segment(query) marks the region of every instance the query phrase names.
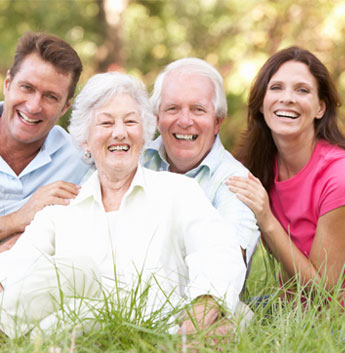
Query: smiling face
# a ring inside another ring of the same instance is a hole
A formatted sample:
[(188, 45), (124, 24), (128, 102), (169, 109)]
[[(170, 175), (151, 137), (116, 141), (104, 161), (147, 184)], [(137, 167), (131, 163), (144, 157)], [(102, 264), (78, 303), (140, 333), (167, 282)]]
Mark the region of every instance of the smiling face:
[(317, 82), (307, 66), (303, 63), (294, 61), (289, 61), (280, 66), (279, 70), (274, 74), (268, 84), (263, 103), (262, 111), (265, 120), (272, 133), (273, 138), (276, 143), (281, 139), (289, 139), (295, 142), (299, 139), (304, 140), (315, 139), (314, 119), (321, 119), (325, 111), (325, 103), (319, 99)]
[(158, 125), (158, 129), (162, 137), (171, 171), (180, 173), (184, 173), (198, 166), (212, 148), (217, 133), (223, 120), (216, 117), (214, 106), (214, 88), (210, 79), (195, 73), (189, 73), (176, 71), (170, 73), (165, 77), (162, 90), (161, 103), (159, 108)]
[(143, 138), (142, 120), (139, 107), (135, 100), (127, 94), (120, 94), (108, 100), (100, 107), (95, 109), (91, 123), (88, 132), (88, 138), (83, 147), (91, 153), (99, 173), (99, 175), (106, 174), (108, 178), (119, 173), (128, 175), (132, 173), (136, 170), (140, 153), (144, 143)]
[(59, 118), (65, 113), (71, 104), (71, 100), (67, 101), (68, 92), (71, 82), (71, 73), (65, 74), (58, 70), (50, 63), (43, 60), (36, 54), (30, 54), (23, 61), (18, 72), (12, 78), (8, 73), (4, 83), (4, 109), (0, 121), (0, 127), (2, 139), (12, 146), (37, 149), (40, 148), (49, 132), (56, 123)]

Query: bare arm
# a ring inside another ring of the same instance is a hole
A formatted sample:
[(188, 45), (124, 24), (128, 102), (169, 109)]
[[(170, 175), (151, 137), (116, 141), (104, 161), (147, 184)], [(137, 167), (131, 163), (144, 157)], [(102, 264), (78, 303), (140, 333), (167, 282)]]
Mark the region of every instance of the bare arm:
[(9, 237), (18, 233), (22, 233), (27, 225), (31, 222), (36, 213), (44, 207), (48, 205), (65, 205), (69, 204), (69, 200), (75, 198), (79, 192), (80, 186), (68, 182), (58, 181), (53, 183), (40, 187), (33, 195), (25, 205), (15, 212), (4, 216), (0, 217), (0, 240)]
[(234, 177), (229, 180), (229, 189), (237, 193), (238, 197), (250, 207), (256, 215), (259, 226), (262, 232), (268, 247), (278, 261), (281, 263), (284, 270), (284, 279), (295, 277), (298, 273), (304, 286), (312, 280), (320, 282), (323, 274), (327, 282), (327, 287), (330, 288), (336, 283), (339, 278), (342, 267), (345, 261), (345, 239), (343, 235), (345, 228), (345, 207), (340, 207), (327, 213), (319, 218), (315, 236), (309, 258), (308, 258), (293, 244), (288, 235), (272, 213), (270, 208), (268, 196), (259, 179), (249, 174), (249, 178), (240, 178)]
[(315, 237), (310, 252), (310, 260), (318, 270), (321, 276), (325, 277), (327, 281), (326, 286), (330, 289), (334, 287), (342, 274), (343, 267), (345, 263), (345, 206), (341, 206), (321, 216), (318, 221)]

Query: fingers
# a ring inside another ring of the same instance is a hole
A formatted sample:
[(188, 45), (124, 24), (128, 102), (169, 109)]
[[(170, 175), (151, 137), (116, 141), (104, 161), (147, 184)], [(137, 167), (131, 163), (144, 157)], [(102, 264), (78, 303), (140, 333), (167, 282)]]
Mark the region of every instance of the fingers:
[[(236, 194), (236, 195), (241, 201), (246, 203), (248, 207), (249, 206), (245, 200), (247, 199), (252, 200), (252, 201), (256, 199), (264, 196), (265, 191), (261, 185), (256, 183), (255, 181), (248, 179), (250, 178), (230, 177), (226, 183), (228, 186), (229, 190)], [(244, 199), (242, 197), (243, 195)]]
[(228, 319), (223, 318), (219, 320), (210, 327), (205, 328), (206, 335), (202, 338), (194, 335), (189, 335), (185, 332), (181, 331), (182, 326), (178, 333), (182, 335), (182, 352), (199, 352), (203, 348), (206, 342), (208, 346), (215, 347), (216, 351), (223, 352), (222, 346), (224, 347), (232, 341), (234, 334), (234, 326), (232, 322)]
[(62, 181), (58, 181), (47, 185), (42, 186), (37, 190), (23, 207), (15, 212), (12, 216), (16, 218), (15, 223), (20, 225), (20, 230), (23, 231), (26, 226), (31, 222), (37, 212), (49, 205), (68, 205), (71, 199), (74, 199), (78, 194), (81, 186), (66, 182)]
[(235, 193), (237, 198), (249, 207), (254, 213), (256, 217), (257, 221), (259, 225), (265, 227), (270, 219), (271, 214), (268, 195), (265, 189), (262, 185), (258, 178), (254, 177), (250, 172), (248, 178), (240, 177), (229, 177), (226, 183), (231, 191)]
[(37, 192), (46, 194), (46, 195), (67, 199), (71, 199), (75, 198), (78, 194), (80, 189), (80, 186), (78, 185), (63, 181), (59, 181), (40, 187), (37, 191)]

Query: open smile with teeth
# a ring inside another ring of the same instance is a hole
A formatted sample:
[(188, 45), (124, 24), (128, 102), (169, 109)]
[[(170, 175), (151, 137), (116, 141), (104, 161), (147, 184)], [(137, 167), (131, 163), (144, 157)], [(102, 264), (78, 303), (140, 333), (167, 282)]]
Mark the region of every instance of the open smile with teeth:
[(34, 120), (29, 118), (22, 112), (17, 111), (17, 113), (20, 119), (27, 124), (32, 125), (38, 124), (38, 123), (42, 121), (43, 120)]
[(176, 139), (179, 140), (189, 141), (193, 141), (197, 139), (198, 135), (186, 134), (173, 134)]
[(112, 145), (108, 147), (108, 150), (111, 152), (118, 151), (122, 151), (127, 152), (130, 148), (130, 146), (128, 145)]
[(299, 117), (301, 115), (295, 112), (289, 111), (278, 110), (280, 111), (276, 111), (275, 114), (279, 117), (287, 118), (291, 119), (295, 119)]

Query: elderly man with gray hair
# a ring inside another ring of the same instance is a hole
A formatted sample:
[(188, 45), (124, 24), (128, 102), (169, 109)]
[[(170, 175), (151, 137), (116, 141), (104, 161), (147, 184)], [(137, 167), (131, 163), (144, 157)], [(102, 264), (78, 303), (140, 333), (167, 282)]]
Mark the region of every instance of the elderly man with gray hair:
[(259, 233), (255, 217), (251, 210), (243, 203), (228, 188), (225, 182), (229, 176), (248, 176), (248, 170), (227, 151), (222, 144), (219, 137), (219, 129), (227, 114), (227, 105), (222, 76), (215, 68), (203, 60), (196, 58), (184, 58), (169, 64), (156, 80), (151, 100), (158, 124), (160, 135), (144, 153), (144, 165), (148, 168), (159, 171), (169, 171), (182, 174), (197, 180), (206, 195), (213, 205), (229, 224), (229, 228), (234, 229), (240, 243), (245, 263), (249, 264), (258, 242)]

